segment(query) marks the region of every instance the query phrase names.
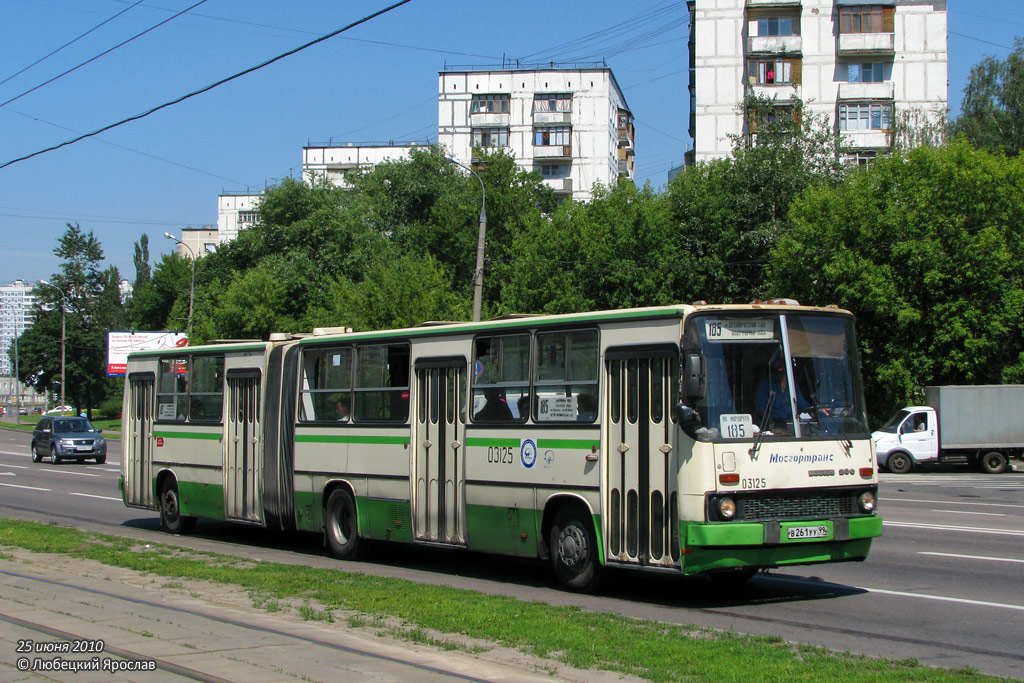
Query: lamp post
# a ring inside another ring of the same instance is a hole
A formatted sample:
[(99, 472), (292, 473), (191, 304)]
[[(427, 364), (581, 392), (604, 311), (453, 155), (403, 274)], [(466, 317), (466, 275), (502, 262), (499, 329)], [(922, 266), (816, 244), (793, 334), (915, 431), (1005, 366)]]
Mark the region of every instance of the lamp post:
[(482, 289), (486, 235), (486, 199), (483, 181), (473, 169), (449, 157), (445, 157), (446, 160), (468, 171), (479, 181), (481, 188), (481, 205), (479, 217), (479, 228), (475, 270), (474, 275), (473, 322), (479, 322), (481, 314)]
[(167, 232), (164, 233), (165, 238), (171, 240), (187, 249), (191, 257), (191, 277), (190, 292), (189, 307), (187, 323), (187, 337), (191, 339), (191, 335), (193, 312), (195, 273), (196, 254), (186, 243)]
[(64, 414), (66, 403), (65, 399), (66, 379), (65, 375), (66, 341), (66, 318), (67, 298), (64, 291), (59, 287), (41, 279), (38, 284), (53, 288), (60, 293), (62, 302), (61, 306), (62, 314), (61, 347), (61, 414)]

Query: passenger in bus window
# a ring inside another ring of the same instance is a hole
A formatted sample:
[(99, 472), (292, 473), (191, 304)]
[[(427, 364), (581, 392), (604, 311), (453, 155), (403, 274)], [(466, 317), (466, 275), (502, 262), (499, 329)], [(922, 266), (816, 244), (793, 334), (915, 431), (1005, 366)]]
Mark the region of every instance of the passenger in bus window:
[(518, 400), (517, 405), (520, 420), (525, 421), (530, 417), (530, 403), (531, 397), (529, 393), (525, 394)]
[(340, 395), (336, 403), (336, 415), (335, 420), (343, 422), (347, 422), (350, 418), (350, 414), (348, 398)]
[(512, 412), (507, 403), (500, 390), (496, 388), (484, 388), (484, 395), (486, 402), (483, 408), (474, 415), (474, 420), (479, 421), (512, 421), (513, 417)]
[(582, 392), (577, 395), (577, 408), (578, 414), (577, 421), (586, 422), (592, 422), (596, 420), (597, 416), (597, 402), (595, 397), (589, 393)]

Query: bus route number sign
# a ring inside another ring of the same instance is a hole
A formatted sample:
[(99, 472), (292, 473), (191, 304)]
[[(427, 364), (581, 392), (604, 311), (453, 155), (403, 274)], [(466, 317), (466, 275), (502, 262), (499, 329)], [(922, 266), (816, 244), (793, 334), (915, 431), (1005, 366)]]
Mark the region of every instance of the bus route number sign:
[(710, 319), (705, 321), (705, 336), (709, 342), (731, 342), (755, 340), (759, 341), (770, 340), (774, 339), (774, 321), (769, 319)]
[(720, 430), (722, 438), (733, 439), (748, 439), (752, 438), (752, 418), (750, 414), (722, 414), (720, 417)]

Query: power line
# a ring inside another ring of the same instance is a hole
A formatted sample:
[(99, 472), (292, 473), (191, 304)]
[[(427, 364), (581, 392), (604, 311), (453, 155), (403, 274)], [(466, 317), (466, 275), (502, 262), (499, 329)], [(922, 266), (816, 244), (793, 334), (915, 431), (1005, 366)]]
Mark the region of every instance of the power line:
[(0, 86), (35, 66), (86, 36), (130, 10), (146, 0), (137, 0), (128, 7), (117, 13), (66, 43), (6, 78), (0, 82)]
[(159, 111), (211, 90), (215, 88), (281, 60), (371, 20), (407, 3), (412, 0), (401, 0), (385, 8), (347, 25), (335, 31), (331, 32), (254, 66), (175, 99), (152, 108), (144, 112), (121, 120), (117, 122), (50, 147), (6, 162), (0, 165), (0, 169), (70, 145), (133, 121), (139, 120)]
[(189, 7), (145, 30), (133, 36), (87, 60), (59, 74), (0, 104), (0, 107), (4, 107), (9, 104), (65, 76), (121, 47), (146, 34), (188, 12), (190, 10), (206, 2), (208, 0), (200, 0)]

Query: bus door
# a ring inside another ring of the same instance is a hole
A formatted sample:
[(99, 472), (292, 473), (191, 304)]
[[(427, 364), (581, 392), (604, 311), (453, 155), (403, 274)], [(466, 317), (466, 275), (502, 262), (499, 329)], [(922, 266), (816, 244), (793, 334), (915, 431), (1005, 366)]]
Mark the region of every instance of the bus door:
[(678, 375), (678, 352), (674, 346), (611, 349), (606, 353), (607, 423), (604, 499), (606, 514), (601, 516), (608, 561), (632, 564), (671, 566), (678, 562), (677, 457), (673, 450), (672, 400)]
[(260, 405), (260, 371), (255, 369), (229, 370), (227, 374), (227, 387), (225, 413), (224, 468), (224, 494), (225, 516), (229, 519), (257, 522), (261, 520), (262, 503), (260, 493), (262, 435)]
[(416, 363), (416, 433), (413, 438), (415, 451), (413, 500), (415, 533), (416, 540), (453, 544), (465, 544), (464, 495), (464, 447), (466, 415), (466, 359), (460, 357), (425, 359)]
[(153, 448), (155, 441), (152, 429), (155, 380), (152, 374), (129, 375), (128, 407), (130, 411), (129, 422), (130, 439), (125, 448), (123, 469), (125, 478), (125, 504), (152, 507), (153, 503), (152, 462)]

